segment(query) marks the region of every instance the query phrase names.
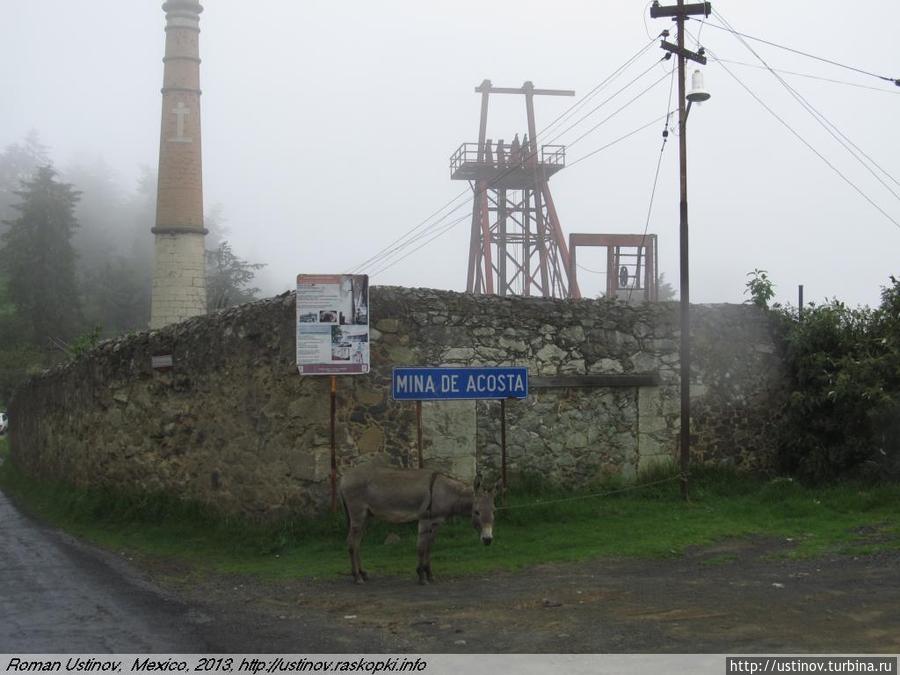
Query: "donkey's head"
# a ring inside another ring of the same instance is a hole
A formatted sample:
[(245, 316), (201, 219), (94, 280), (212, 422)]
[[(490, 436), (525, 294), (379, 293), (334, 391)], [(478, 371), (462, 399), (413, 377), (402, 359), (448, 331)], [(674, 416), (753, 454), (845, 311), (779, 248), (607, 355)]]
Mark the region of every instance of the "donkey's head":
[(482, 488), (480, 476), (475, 479), (472, 512), (472, 523), (475, 530), (479, 532), (482, 542), (486, 545), (491, 545), (493, 538), (494, 506), (494, 489), (484, 490)]

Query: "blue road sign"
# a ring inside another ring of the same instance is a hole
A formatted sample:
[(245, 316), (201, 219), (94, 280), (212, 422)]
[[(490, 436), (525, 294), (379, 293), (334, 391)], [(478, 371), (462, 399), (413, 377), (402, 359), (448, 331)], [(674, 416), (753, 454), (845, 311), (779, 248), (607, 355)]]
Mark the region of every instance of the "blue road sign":
[(417, 368), (393, 368), (392, 395), (394, 400), (434, 400), (526, 398), (528, 394), (528, 376), (526, 367), (519, 367)]

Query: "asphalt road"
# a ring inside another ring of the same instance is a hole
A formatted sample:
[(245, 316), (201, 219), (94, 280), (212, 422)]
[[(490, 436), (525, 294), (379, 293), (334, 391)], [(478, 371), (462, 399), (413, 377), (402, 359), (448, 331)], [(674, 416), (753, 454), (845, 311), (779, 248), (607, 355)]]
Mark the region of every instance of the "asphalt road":
[(206, 619), (137, 578), (115, 568), (122, 565), (114, 556), (100, 553), (38, 523), (19, 512), (4, 494), (0, 494), (0, 653), (120, 652), (188, 652), (218, 651), (198, 629)]
[(302, 653), (385, 652), (389, 648), (383, 631), (328, 624), (329, 615), (314, 610), (289, 618), (279, 611), (247, 605), (230, 582), (215, 587), (216, 602), (210, 602), (207, 591), (190, 585), (169, 591), (152, 582), (145, 571), (120, 555), (101, 550), (40, 523), (18, 510), (8, 497), (0, 492), (0, 653)]

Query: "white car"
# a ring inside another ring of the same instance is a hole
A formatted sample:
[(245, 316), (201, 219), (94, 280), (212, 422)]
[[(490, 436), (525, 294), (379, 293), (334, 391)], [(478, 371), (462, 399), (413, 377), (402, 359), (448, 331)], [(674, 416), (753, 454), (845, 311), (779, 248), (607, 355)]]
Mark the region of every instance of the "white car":
[(0, 435), (5, 434), (8, 428), (8, 417), (6, 412), (0, 412)]

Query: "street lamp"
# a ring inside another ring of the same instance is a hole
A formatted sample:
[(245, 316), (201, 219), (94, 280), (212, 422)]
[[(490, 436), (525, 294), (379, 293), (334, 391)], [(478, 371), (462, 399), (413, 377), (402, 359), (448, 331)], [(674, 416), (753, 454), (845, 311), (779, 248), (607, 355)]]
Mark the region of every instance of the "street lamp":
[[(710, 99), (711, 95), (704, 85), (703, 73), (699, 69), (695, 69), (692, 75), (691, 84), (691, 91), (686, 94), (687, 105), (685, 111), (685, 120), (689, 114), (692, 103), (701, 103)], [(700, 52), (702, 55), (702, 48)]]

